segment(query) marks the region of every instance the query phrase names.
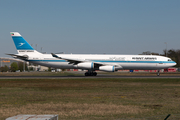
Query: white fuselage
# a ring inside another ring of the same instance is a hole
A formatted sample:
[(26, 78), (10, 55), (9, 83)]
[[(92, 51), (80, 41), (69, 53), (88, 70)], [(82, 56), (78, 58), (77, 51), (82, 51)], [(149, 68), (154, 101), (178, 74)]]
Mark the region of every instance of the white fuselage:
[[(105, 65), (109, 65), (114, 66), (118, 69), (118, 66), (122, 66), (119, 69), (130, 69), (149, 70), (158, 70), (170, 67), (176, 65), (176, 63), (169, 58), (167, 57), (151, 55), (112, 55), (94, 54), (56, 54), (64, 58), (74, 59), (83, 61), (87, 61), (97, 63), (102, 63)], [(73, 69), (75, 68), (80, 69), (82, 68), (78, 68), (78, 66), (74, 64), (69, 64), (66, 60), (54, 58), (51, 54), (33, 54), (28, 53), (28, 60), (26, 61), (44, 66), (56, 68), (67, 69)]]

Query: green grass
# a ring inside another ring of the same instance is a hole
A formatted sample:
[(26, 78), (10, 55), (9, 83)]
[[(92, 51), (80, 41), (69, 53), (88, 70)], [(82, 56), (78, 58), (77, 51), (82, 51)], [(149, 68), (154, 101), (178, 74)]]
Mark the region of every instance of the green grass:
[(0, 72), (0, 76), (78, 76), (76, 75), (80, 76), (85, 74), (76, 74), (79, 72), (70, 72), (66, 71), (68, 72)]
[(60, 119), (116, 119), (136, 119), (134, 118), (141, 119), (145, 118), (150, 119), (164, 119), (168, 114), (172, 114), (170, 118), (180, 119), (180, 79), (176, 78), (171, 78), (167, 79), (161, 78), (158, 79), (154, 78), (149, 79), (145, 78), (116, 78), (118, 79), (110, 78), (87, 78), (85, 79), (0, 79), (0, 120), (3, 120), (8, 117), (20, 114), (58, 114)]

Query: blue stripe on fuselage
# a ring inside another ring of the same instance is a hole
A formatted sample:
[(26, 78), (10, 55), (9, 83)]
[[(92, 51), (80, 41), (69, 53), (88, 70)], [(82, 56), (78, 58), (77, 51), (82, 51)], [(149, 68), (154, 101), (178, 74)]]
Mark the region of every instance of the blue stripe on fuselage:
[(97, 60), (93, 61), (94, 62), (113, 62), (111, 63), (115, 62), (116, 64), (116, 62), (123, 63), (176, 63), (173, 61), (95, 61)]
[[(104, 63), (102, 62), (116, 63), (176, 63), (173, 61), (110, 61), (106, 60), (108, 61), (104, 60), (90, 60), (93, 62), (100, 62)], [(68, 62), (65, 60), (27, 60), (30, 62)]]

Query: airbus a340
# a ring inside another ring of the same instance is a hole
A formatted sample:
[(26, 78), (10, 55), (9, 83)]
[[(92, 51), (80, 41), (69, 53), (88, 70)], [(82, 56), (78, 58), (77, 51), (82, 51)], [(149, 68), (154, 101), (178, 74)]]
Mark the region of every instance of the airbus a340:
[(67, 69), (81, 69), (89, 71), (85, 73), (85, 76), (96, 76), (97, 74), (96, 70), (109, 72), (113, 72), (124, 69), (137, 70), (158, 70), (158, 74), (156, 75), (159, 75), (159, 70), (171, 67), (177, 64), (169, 58), (168, 57), (153, 55), (117, 55), (91, 54), (53, 54), (55, 53), (49, 54), (43, 54), (35, 50), (18, 32), (10, 32), (11, 35), (17, 50), (18, 54), (7, 54), (16, 58), (40, 65), (54, 68)]

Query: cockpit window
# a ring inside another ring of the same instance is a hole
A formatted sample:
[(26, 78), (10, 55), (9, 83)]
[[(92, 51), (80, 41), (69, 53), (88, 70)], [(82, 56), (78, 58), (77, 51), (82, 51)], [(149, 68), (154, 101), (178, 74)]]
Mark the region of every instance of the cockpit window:
[(168, 59), (168, 61), (173, 61), (170, 59)]

